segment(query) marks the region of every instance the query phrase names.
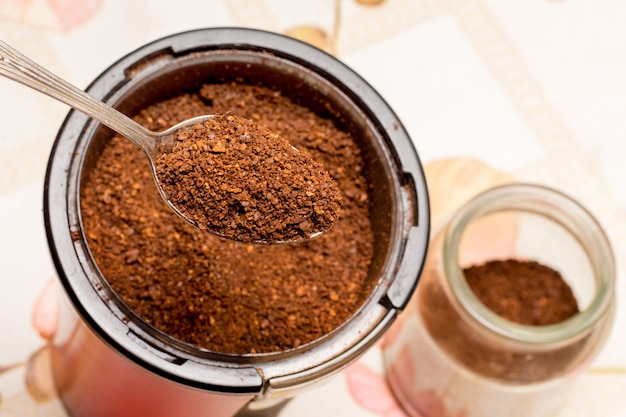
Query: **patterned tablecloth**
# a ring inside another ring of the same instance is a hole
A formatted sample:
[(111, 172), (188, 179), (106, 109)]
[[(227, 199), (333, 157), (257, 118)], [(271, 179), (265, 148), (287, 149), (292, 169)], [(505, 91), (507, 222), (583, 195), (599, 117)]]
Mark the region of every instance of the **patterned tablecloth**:
[[(284, 33), (296, 27), (315, 26), (321, 30), (300, 29), (290, 33), (319, 44), (359, 72), (387, 99), (405, 124), (427, 169), (443, 161), (479, 160), (494, 170), (521, 179), (553, 186), (581, 201), (603, 224), (614, 248), (618, 270), (618, 311), (613, 331), (603, 350), (580, 379), (559, 416), (611, 417), (626, 416), (626, 341), (623, 329), (626, 322), (624, 268), (626, 264), (626, 69), (626, 3), (622, 0), (585, 1), (581, 0), (339, 0), (337, 8), (334, 0), (184, 0), (173, 2), (137, 0), (0, 0), (0, 38), (79, 86), (85, 86), (113, 61), (140, 45), (171, 33), (203, 27), (236, 26), (260, 28)], [(0, 416), (65, 416), (57, 398), (28, 389), (27, 370), (35, 362), (45, 363), (46, 355), (36, 353), (45, 343), (32, 325), (33, 306), (45, 285), (55, 274), (49, 255), (42, 220), (42, 186), (48, 154), (67, 107), (4, 78), (0, 83)], [(385, 386), (379, 349), (374, 347), (362, 359), (321, 387), (302, 394), (281, 411), (283, 416), (404, 416)], [(453, 197), (436, 187), (432, 191), (438, 209)], [(430, 175), (447, 175), (440, 168)]]

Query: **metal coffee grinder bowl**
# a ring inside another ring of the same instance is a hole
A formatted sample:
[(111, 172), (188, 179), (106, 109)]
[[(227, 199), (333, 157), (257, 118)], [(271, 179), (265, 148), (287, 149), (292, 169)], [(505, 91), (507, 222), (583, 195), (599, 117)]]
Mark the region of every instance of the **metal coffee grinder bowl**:
[(317, 112), (329, 105), (338, 111), (336, 123), (355, 137), (365, 160), (365, 174), (371, 185), (370, 206), (375, 252), (368, 274), (373, 289), (360, 307), (345, 323), (319, 339), (283, 353), (234, 355), (204, 350), (181, 342), (160, 332), (133, 313), (113, 292), (92, 258), (81, 223), (80, 192), (85, 178), (112, 132), (79, 112), (71, 111), (60, 129), (49, 162), (45, 186), (44, 212), (49, 244), (62, 287), (59, 329), (53, 343), (53, 369), (58, 392), (70, 414), (77, 417), (194, 416), (228, 416), (258, 413), (335, 374), (356, 359), (380, 338), (408, 301), (418, 281), (427, 248), (429, 229), (429, 209), (427, 191), (421, 164), (412, 143), (398, 118), (374, 89), (349, 68), (331, 56), (311, 46), (281, 35), (249, 29), (215, 28), (180, 33), (152, 42), (125, 56), (102, 73), (88, 88), (89, 93), (129, 115), (148, 105), (211, 80), (225, 82), (240, 80), (277, 88)]

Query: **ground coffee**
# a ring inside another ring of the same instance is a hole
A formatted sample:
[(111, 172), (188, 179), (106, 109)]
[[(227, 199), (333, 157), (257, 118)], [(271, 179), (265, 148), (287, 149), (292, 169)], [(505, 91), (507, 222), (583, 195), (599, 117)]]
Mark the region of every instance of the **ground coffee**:
[(297, 151), (289, 142), (251, 120), (235, 115), (217, 115), (178, 134), (170, 152), (160, 154), (155, 161), (156, 175), (169, 201), (185, 216), (201, 229), (242, 242), (288, 242), (304, 240), (327, 231), (338, 218), (341, 207), (341, 196), (337, 185), (322, 165), (314, 161), (306, 150)]
[(252, 120), (284, 138), (298, 148), (306, 149), (316, 161), (320, 162), (337, 182), (344, 198), (340, 217), (329, 232), (315, 240), (299, 245), (263, 245), (247, 244), (212, 236), (191, 226), (168, 209), (157, 193), (144, 154), (126, 139), (115, 137), (106, 143), (94, 167), (83, 182), (81, 197), (81, 213), (84, 229), (92, 255), (113, 289), (125, 303), (147, 322), (176, 338), (207, 349), (228, 353), (254, 353), (280, 351), (293, 348), (320, 338), (347, 320), (365, 300), (376, 283), (367, 276), (373, 252), (373, 237), (369, 215), (368, 182), (363, 174), (364, 165), (359, 148), (351, 135), (338, 129), (331, 120), (320, 117), (307, 108), (294, 103), (277, 91), (262, 87), (237, 84), (209, 84), (194, 94), (187, 94), (157, 103), (141, 111), (134, 119), (151, 130), (160, 131), (190, 117), (206, 114), (222, 114), (230, 112)]
[(554, 324), (563, 321), (579, 312), (577, 301), (573, 294), (571, 289), (559, 272), (547, 266), (534, 261), (521, 261), (513, 259), (489, 261), (483, 264), (469, 267), (464, 269), (465, 277), (470, 287), (479, 300), (491, 310), (500, 316), (511, 321), (527, 325), (545, 325)]
[[(473, 331), (468, 322), (467, 313), (461, 314), (457, 306), (452, 304), (446, 290), (441, 286), (435, 270), (426, 270), (419, 289), (418, 307), (426, 329), (437, 345), (451, 357), (479, 375), (519, 383), (544, 381), (560, 374), (585, 345), (585, 338), (574, 343), (530, 354), (523, 350), (517, 351), (494, 337), (485, 337), (484, 333)], [(559, 273), (548, 266), (532, 261), (519, 261), (510, 259), (492, 261), (463, 269), (468, 283), (478, 299), (497, 314), (508, 320), (528, 325), (554, 324), (570, 317), (578, 311), (577, 303), (568, 285)]]

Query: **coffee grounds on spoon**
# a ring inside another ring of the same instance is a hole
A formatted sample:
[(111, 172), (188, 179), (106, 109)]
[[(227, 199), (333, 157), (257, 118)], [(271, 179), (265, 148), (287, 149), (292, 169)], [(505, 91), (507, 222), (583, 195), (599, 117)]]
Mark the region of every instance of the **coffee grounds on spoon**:
[(162, 154), (155, 161), (157, 175), (168, 199), (181, 213), (201, 229), (242, 242), (284, 242), (304, 240), (327, 231), (339, 217), (341, 206), (341, 195), (337, 185), (322, 165), (314, 161), (305, 150), (298, 151), (286, 140), (248, 119), (234, 115), (216, 115), (206, 121), (193, 126), (188, 130), (179, 132), (171, 152)]

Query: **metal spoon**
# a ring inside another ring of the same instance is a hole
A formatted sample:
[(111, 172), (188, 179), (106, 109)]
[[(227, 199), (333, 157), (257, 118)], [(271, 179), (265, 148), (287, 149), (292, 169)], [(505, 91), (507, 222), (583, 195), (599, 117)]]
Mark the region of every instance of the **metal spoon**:
[[(196, 222), (183, 214), (168, 198), (160, 182), (157, 174), (155, 162), (162, 153), (170, 150), (179, 132), (187, 130), (213, 117), (212, 115), (200, 116), (186, 120), (162, 132), (154, 132), (147, 129), (128, 117), (76, 87), (37, 64), (4, 42), (0, 39), (0, 75), (4, 76), (62, 102), (100, 122), (136, 144), (148, 157), (155, 182), (162, 198), (173, 211), (194, 227), (199, 227)], [(311, 235), (286, 241), (263, 241), (251, 240), (256, 243), (298, 243), (321, 235), (327, 230), (312, 230)], [(208, 229), (203, 229), (210, 233), (222, 236), (219, 231)]]
[(173, 140), (180, 129), (186, 129), (213, 116), (211, 115), (201, 116), (186, 120), (162, 132), (152, 132), (125, 115), (88, 94), (42, 67), (4, 42), (0, 39), (0, 74), (19, 83), (45, 94), (82, 112), (117, 132), (137, 145), (148, 157), (157, 187), (164, 201), (180, 216), (195, 226), (193, 222), (182, 214), (168, 199), (159, 183), (156, 173), (154, 160), (163, 149), (161, 145)]

